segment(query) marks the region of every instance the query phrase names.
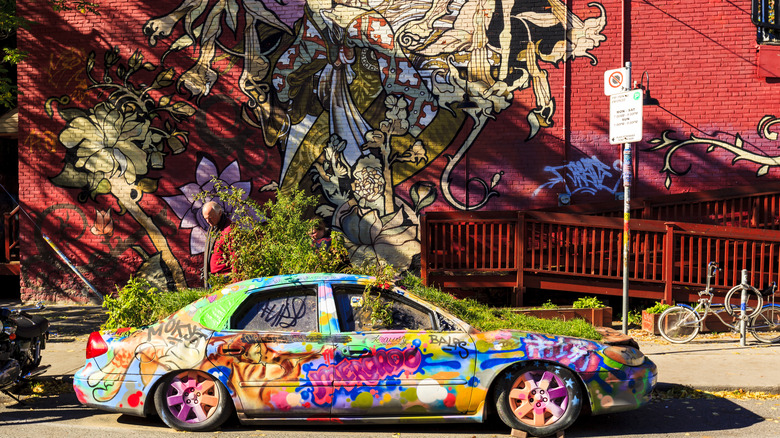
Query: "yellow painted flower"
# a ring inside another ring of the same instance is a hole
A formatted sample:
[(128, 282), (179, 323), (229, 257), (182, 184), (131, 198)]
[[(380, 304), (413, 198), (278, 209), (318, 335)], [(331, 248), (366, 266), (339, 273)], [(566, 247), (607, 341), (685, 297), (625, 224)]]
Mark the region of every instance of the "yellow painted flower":
[(99, 104), (87, 113), (72, 119), (60, 135), (60, 142), (69, 149), (76, 148), (77, 161), (74, 166), (93, 173), (102, 172), (108, 177), (123, 176), (129, 184), (135, 183), (138, 176), (147, 174), (147, 154), (143, 149), (144, 145), (150, 141), (149, 132), (150, 120), (137, 113), (131, 112), (126, 114), (105, 102)]

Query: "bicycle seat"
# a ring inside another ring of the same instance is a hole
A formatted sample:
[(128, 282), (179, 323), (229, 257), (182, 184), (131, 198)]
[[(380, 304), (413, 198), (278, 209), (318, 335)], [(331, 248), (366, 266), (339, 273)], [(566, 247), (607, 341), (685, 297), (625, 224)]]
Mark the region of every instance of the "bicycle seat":
[(772, 282), (771, 286), (770, 284), (766, 289), (760, 291), (760, 293), (763, 297), (767, 297), (772, 295), (776, 292), (777, 288), (777, 284), (776, 282)]

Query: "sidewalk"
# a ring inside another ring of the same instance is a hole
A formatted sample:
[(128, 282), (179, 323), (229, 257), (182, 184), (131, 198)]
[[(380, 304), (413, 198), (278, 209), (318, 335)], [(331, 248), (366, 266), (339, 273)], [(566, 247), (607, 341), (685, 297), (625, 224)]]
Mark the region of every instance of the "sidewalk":
[(742, 389), (746, 391), (757, 391), (769, 393), (780, 394), (780, 344), (761, 344), (748, 334), (746, 347), (740, 346), (739, 334), (733, 333), (716, 335), (700, 335), (688, 344), (671, 344), (659, 336), (633, 334), (642, 352), (655, 362), (659, 371), (659, 387), (663, 388), (667, 385), (683, 385), (706, 391), (728, 391)]
[[(748, 335), (747, 347), (741, 347), (738, 334), (700, 335), (688, 344), (670, 344), (659, 336), (654, 336), (639, 330), (630, 330), (629, 334), (639, 343), (642, 352), (655, 362), (659, 371), (659, 388), (682, 385), (708, 391), (726, 391), (742, 389), (748, 391), (757, 391), (780, 394), (780, 344), (761, 344)], [(105, 309), (98, 306), (52, 305), (40, 312), (50, 320), (51, 337), (43, 354), (43, 364), (51, 364), (51, 368), (42, 376), (59, 377), (70, 376), (84, 364), (86, 343), (89, 333), (98, 329), (106, 318)]]

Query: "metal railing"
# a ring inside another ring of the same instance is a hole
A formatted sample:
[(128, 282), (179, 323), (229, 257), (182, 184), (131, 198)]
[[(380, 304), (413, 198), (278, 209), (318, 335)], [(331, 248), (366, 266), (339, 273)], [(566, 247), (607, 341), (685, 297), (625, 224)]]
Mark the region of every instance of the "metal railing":
[(3, 248), (4, 246), (3, 259), (0, 263), (18, 262), (20, 260), (19, 251), (19, 217), (20, 209), (17, 205), (12, 211), (3, 213)]
[(751, 18), (753, 23), (757, 26), (758, 34), (757, 38), (759, 43), (780, 43), (780, 22), (778, 19), (778, 13), (780, 13), (780, 5), (777, 0), (752, 0)]

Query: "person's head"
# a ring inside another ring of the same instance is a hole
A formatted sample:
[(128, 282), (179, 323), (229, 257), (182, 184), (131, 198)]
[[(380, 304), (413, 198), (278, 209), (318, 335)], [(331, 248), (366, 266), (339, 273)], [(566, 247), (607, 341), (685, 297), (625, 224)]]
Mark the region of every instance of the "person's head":
[(322, 238), (326, 236), (327, 229), (323, 220), (318, 218), (309, 233), (309, 235), (312, 239), (317, 240)]
[(202, 214), (204, 218), (210, 226), (217, 226), (222, 217), (223, 211), (221, 205), (213, 201), (209, 201), (203, 205), (202, 210)]

